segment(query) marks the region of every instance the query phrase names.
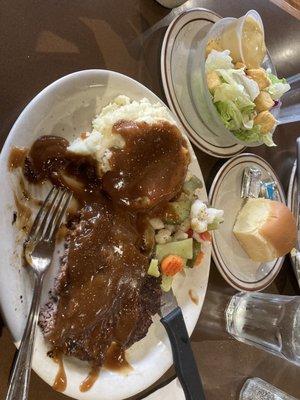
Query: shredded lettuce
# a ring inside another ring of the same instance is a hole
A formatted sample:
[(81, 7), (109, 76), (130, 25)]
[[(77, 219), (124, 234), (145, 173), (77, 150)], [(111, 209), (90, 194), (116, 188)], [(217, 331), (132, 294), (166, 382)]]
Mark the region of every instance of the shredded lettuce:
[(260, 133), (260, 126), (258, 125), (253, 125), (253, 128), (249, 130), (242, 130), (232, 131), (233, 133), (238, 139), (247, 143), (262, 142), (269, 147), (273, 147), (276, 146), (272, 138), (272, 134), (271, 133), (263, 134)]
[[(271, 133), (261, 134), (259, 125), (254, 125), (254, 119), (257, 114), (254, 101), (260, 92), (259, 86), (255, 80), (248, 77), (243, 68), (235, 69), (230, 54), (230, 50), (220, 51), (212, 50), (208, 56), (205, 65), (206, 73), (213, 71), (217, 73), (220, 78), (222, 83), (215, 88), (213, 95), (213, 101), (218, 113), (226, 128), (232, 132), (238, 139), (247, 143), (262, 142), (269, 146), (275, 146)], [(266, 72), (270, 81), (270, 85), (266, 90), (269, 92), (273, 100), (277, 101), (284, 93), (290, 89), (290, 86), (285, 79), (280, 79), (273, 75), (269, 69)]]
[(262, 141), (262, 136), (264, 136), (260, 133), (260, 129), (259, 125), (254, 125), (252, 129), (248, 130), (242, 129), (233, 131), (234, 134), (238, 139), (247, 143), (259, 142)]
[(235, 101), (240, 108), (246, 107), (253, 104), (250, 99), (248, 95), (245, 92), (243, 86), (235, 83), (235, 84), (222, 83), (222, 84), (218, 86), (215, 90), (214, 97), (214, 102), (223, 101), (221, 102), (229, 101)]
[(223, 69), (234, 68), (234, 66), (232, 62), (232, 58), (229, 56), (230, 52), (231, 51), (227, 50), (221, 52), (214, 50), (212, 50), (209, 54), (206, 60), (205, 67), (206, 72), (215, 71), (213, 70), (219, 69)]
[(224, 81), (231, 85), (235, 85), (237, 84), (241, 86), (243, 91), (245, 95), (247, 95), (250, 99), (252, 101), (258, 96), (260, 92), (258, 84), (254, 80), (247, 77), (243, 69), (216, 69), (217, 73), (222, 77)]
[(252, 129), (253, 125), (253, 116), (252, 116), (254, 109), (254, 105), (253, 103), (240, 108), (236, 103), (237, 102), (230, 100), (225, 101), (219, 101), (215, 103), (215, 105), (226, 128), (230, 130)]
[(245, 73), (242, 69), (238, 70), (230, 68), (228, 69), (217, 69), (216, 72), (222, 77), (223, 83), (215, 89), (213, 100), (223, 122), (230, 131), (237, 130), (252, 129), (253, 127), (255, 105), (253, 102), (254, 98), (259, 94), (259, 89), (257, 83), (253, 81), (254, 82), (249, 83), (250, 79), (246, 77)]
[(266, 89), (269, 93), (272, 99), (275, 100), (279, 100), (280, 97), (289, 90), (290, 90), (290, 86), (287, 82), (285, 78), (279, 79), (279, 78), (268, 71), (267, 70), (267, 75), (271, 82), (270, 86)]
[(272, 134), (270, 133), (266, 133), (268, 134), (263, 134), (261, 137), (261, 138), (264, 143), (265, 144), (269, 147), (276, 147), (276, 145), (273, 140)]

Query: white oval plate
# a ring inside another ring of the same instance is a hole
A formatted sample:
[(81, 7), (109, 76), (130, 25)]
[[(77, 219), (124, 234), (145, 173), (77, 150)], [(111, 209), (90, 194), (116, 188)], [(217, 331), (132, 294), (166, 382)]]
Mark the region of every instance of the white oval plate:
[[(0, 182), (2, 189), (0, 193), (1, 214), (0, 227), (2, 234), (0, 244), (0, 301), (4, 317), (17, 346), (23, 331), (32, 294), (32, 283), (27, 272), (21, 263), (23, 237), (12, 223), (14, 204), (13, 193), (16, 188), (16, 177), (7, 170), (8, 155), (12, 146), (29, 146), (39, 136), (45, 134), (56, 134), (71, 140), (82, 132), (90, 129), (93, 117), (108, 103), (120, 94), (125, 94), (134, 99), (148, 98), (153, 102), (161, 102), (159, 98), (144, 86), (130, 78), (115, 72), (103, 70), (86, 70), (67, 75), (48, 86), (31, 101), (18, 118), (7, 139), (0, 157)], [(146, 337), (131, 347), (127, 352), (127, 359), (134, 369), (127, 375), (102, 370), (99, 378), (91, 389), (86, 393), (79, 392), (79, 385), (86, 377), (89, 371), (88, 364), (66, 356), (64, 360), (68, 383), (65, 394), (78, 399), (95, 400), (115, 400), (127, 398), (145, 389), (162, 376), (172, 363), (172, 354), (167, 335), (156, 315)], [(211, 251), (208, 247), (202, 267), (189, 270), (186, 277), (178, 276), (174, 283), (174, 289), (178, 302), (182, 309), (189, 334), (191, 334), (197, 322), (203, 303), (208, 281)], [(33, 368), (40, 377), (50, 385), (54, 382), (58, 367), (46, 354), (49, 349), (38, 328), (33, 359)], [(204, 182), (202, 174), (190, 143), (189, 148), (192, 158), (190, 170)], [(43, 301), (47, 300), (47, 294), (59, 263), (53, 263), (43, 295)], [(190, 299), (188, 293), (191, 288), (199, 297), (199, 302), (196, 306)], [(207, 200), (205, 185), (202, 190), (203, 201)]]
[(208, 31), (216, 21), (220, 20), (221, 17), (209, 10), (199, 8), (195, 8), (184, 12), (177, 16), (169, 26), (164, 37), (161, 52), (161, 73), (164, 90), (168, 103), (171, 109), (177, 116), (181, 122), (193, 144), (205, 152), (213, 156), (221, 158), (228, 158), (236, 155), (245, 149), (244, 145), (236, 143), (233, 139), (216, 136), (204, 123), (195, 106), (193, 99), (190, 79), (192, 72), (193, 59), (197, 56), (198, 42), (204, 39)]
[(238, 290), (243, 291), (260, 291), (267, 287), (275, 278), (279, 272), (283, 263), (284, 257), (279, 258), (273, 261), (266, 263), (261, 263), (255, 262), (250, 259), (242, 248), (232, 232), (237, 215), (244, 201), (241, 197), (241, 188), (243, 172), (246, 166), (256, 166), (262, 170), (262, 179), (270, 178), (277, 183), (279, 201), (285, 203), (285, 195), (279, 179), (270, 165), (260, 157), (253, 154), (241, 154), (228, 161), (221, 167), (216, 176), (211, 187), (209, 195), (209, 200), (212, 207), (220, 208), (224, 210), (225, 220), (218, 230), (213, 233), (214, 238), (212, 248), (212, 253), (213, 259), (220, 272), (226, 281), (232, 286)]

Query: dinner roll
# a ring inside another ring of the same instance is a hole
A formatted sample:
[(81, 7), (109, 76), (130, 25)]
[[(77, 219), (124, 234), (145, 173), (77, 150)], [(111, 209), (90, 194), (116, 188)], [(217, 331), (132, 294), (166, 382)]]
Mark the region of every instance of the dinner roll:
[(297, 232), (295, 220), (290, 210), (283, 203), (266, 199), (260, 198), (258, 199), (249, 199), (238, 214), (233, 230), (234, 234), (245, 251), (252, 260), (260, 262), (265, 262), (273, 260), (290, 252), (296, 243)]

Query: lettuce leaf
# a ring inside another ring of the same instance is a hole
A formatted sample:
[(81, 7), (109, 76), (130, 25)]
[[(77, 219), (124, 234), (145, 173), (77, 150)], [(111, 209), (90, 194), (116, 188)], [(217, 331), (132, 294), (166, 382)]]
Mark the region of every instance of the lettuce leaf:
[(229, 56), (230, 52), (229, 50), (225, 50), (221, 52), (214, 50), (212, 50), (209, 54), (206, 60), (205, 67), (206, 72), (215, 71), (213, 70), (219, 69), (223, 69), (234, 68), (234, 66), (232, 62), (232, 58)]
[[(216, 87), (213, 97), (213, 101), (220, 117), (226, 128), (232, 132), (237, 138), (246, 143), (262, 142), (269, 146), (275, 146), (271, 133), (265, 134), (261, 134), (259, 125), (254, 125), (254, 118), (256, 114), (254, 101), (260, 92), (257, 82), (247, 76), (243, 68), (239, 69), (235, 69), (230, 56), (230, 52), (227, 50), (220, 52), (213, 49), (207, 58), (205, 67), (207, 72), (214, 71), (219, 75), (222, 83)], [(267, 89), (274, 100), (278, 100), (279, 97), (290, 88), (284, 79), (279, 79), (274, 75), (267, 71), (271, 84)]]
[(268, 134), (263, 134), (262, 136), (262, 140), (264, 143), (265, 144), (269, 147), (276, 147), (276, 145), (273, 140), (273, 136), (272, 133), (266, 133)]
[[(257, 83), (253, 81), (255, 85), (249, 84), (249, 92), (246, 89), (248, 78), (242, 76), (245, 75), (244, 70), (238, 70), (230, 69), (226, 70), (222, 69), (218, 69), (217, 72), (225, 82), (218, 86), (215, 90), (213, 100), (224, 124), (229, 130), (252, 129), (254, 120), (254, 111), (255, 105), (252, 100), (259, 93), (259, 89)], [(249, 93), (251, 91), (251, 97)]]
[(240, 129), (240, 128), (242, 124), (242, 116), (240, 111), (233, 101), (219, 101), (215, 103), (215, 105), (220, 116), (226, 128), (230, 130), (235, 130)]
[(279, 100), (280, 97), (289, 90), (290, 90), (290, 86), (287, 82), (285, 78), (279, 79), (278, 77), (267, 71), (268, 78), (269, 78), (271, 82), (270, 86), (266, 89), (269, 93), (270, 95), (273, 100)]
[(233, 133), (238, 139), (243, 141), (247, 143), (250, 143), (262, 141), (262, 136), (264, 136), (260, 133), (260, 129), (259, 125), (254, 125), (252, 129), (248, 130), (242, 129), (234, 131), (233, 132)]
[(252, 102), (257, 96), (258, 96), (260, 92), (258, 84), (252, 79), (248, 78), (243, 69), (217, 69), (216, 72), (222, 77), (224, 81), (232, 85), (240, 85), (243, 89), (244, 94), (248, 96)]
[(253, 126), (253, 114), (255, 105), (253, 103), (241, 105), (237, 99), (236, 101), (230, 100), (226, 100), (224, 101), (216, 101), (215, 105), (220, 116), (223, 122), (227, 129), (232, 130), (247, 129), (251, 129)]
[(254, 125), (252, 129), (248, 130), (241, 130), (233, 131), (233, 133), (238, 139), (243, 141), (247, 143), (262, 142), (269, 147), (273, 147), (277, 145), (273, 141), (272, 135), (271, 133), (263, 134), (260, 133), (260, 126), (258, 125)]
[(245, 104), (245, 106), (249, 105), (249, 101), (251, 103), (250, 99), (246, 96), (245, 95), (243, 90), (244, 90), (242, 85), (236, 84), (222, 83), (222, 84), (218, 86), (215, 90), (214, 96), (214, 100), (215, 102), (222, 101), (222, 102), (227, 101), (234, 101), (237, 99), (239, 99), (241, 103)]

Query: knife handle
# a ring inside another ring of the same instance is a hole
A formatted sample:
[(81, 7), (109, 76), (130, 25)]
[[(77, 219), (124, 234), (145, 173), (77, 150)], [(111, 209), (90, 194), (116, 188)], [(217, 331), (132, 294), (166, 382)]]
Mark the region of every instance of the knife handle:
[(161, 319), (161, 322), (164, 326), (167, 332), (171, 344), (175, 369), (179, 380), (181, 384), (187, 400), (205, 400), (204, 390), (192, 350), (189, 338), (183, 317), (181, 309), (177, 307), (170, 313)]

